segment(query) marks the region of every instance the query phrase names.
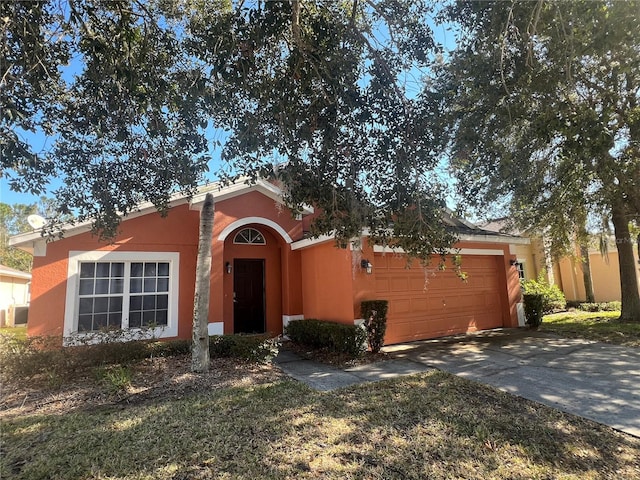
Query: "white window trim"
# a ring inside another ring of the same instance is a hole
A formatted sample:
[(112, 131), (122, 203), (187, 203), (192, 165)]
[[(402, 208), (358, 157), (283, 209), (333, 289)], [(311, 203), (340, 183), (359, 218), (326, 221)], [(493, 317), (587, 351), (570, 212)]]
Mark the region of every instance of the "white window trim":
[[(179, 252), (148, 252), (126, 251), (70, 251), (68, 261), (67, 283), (63, 334), (65, 345), (71, 345), (74, 339), (82, 340), (91, 339), (94, 343), (99, 341), (99, 335), (94, 332), (78, 333), (78, 319), (79, 297), (78, 293), (79, 283), (79, 269), (81, 262), (96, 262), (100, 261), (109, 262), (170, 262), (169, 296), (167, 326), (156, 327), (152, 329), (140, 329), (134, 328), (125, 330), (133, 333), (136, 339), (177, 337), (178, 331), (179, 268)], [(128, 302), (128, 297), (123, 299)]]

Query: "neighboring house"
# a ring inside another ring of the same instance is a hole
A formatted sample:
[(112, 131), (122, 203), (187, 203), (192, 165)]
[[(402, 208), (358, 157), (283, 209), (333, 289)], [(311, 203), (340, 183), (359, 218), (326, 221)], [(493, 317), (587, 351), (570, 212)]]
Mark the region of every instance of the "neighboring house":
[(512, 253), (515, 246), (526, 244), (529, 240), (486, 231), (452, 218), (448, 222), (461, 234), (457, 245), (463, 257), (462, 269), (469, 274), (464, 284), (450, 268), (439, 272), (437, 268), (407, 267), (405, 255), (363, 242), (361, 247), (337, 248), (333, 237), (308, 238), (307, 231), (315, 212), (310, 207), (294, 217), (282, 202), (280, 189), (261, 179), (254, 185), (238, 183), (223, 187), (215, 185), (204, 188), (190, 200), (181, 197), (172, 200), (169, 215), (163, 219), (151, 205), (141, 206), (141, 210), (124, 218), (113, 244), (101, 243), (91, 233), (89, 224), (67, 228), (62, 239), (48, 243), (36, 232), (14, 236), (9, 243), (34, 254), (29, 335), (80, 335), (107, 327), (130, 328), (156, 326), (155, 335), (165, 338), (191, 338), (200, 207), (208, 190), (215, 198), (209, 325), (209, 334), (268, 332), (278, 335), (289, 322), (306, 317), (352, 324), (359, 321), (361, 300), (386, 299), (390, 301), (386, 339), (388, 344), (491, 328), (518, 326), (519, 283)]
[(1, 265), (0, 266), (0, 326), (8, 325), (12, 326), (16, 323), (26, 323), (27, 307), (29, 303), (29, 290), (32, 274)]
[[(595, 242), (591, 242), (589, 253), (591, 276), (595, 302), (621, 301), (621, 287), (618, 254), (614, 240), (610, 244), (606, 255), (602, 254)], [(574, 257), (565, 257), (555, 262), (560, 273), (557, 277), (556, 282), (563, 291), (567, 300), (578, 301), (584, 301), (586, 296), (583, 277), (582, 262), (579, 256), (579, 249), (576, 245), (576, 252)], [(640, 267), (637, 252), (634, 248), (635, 264)], [(636, 276), (640, 286), (640, 269), (636, 268)]]
[[(519, 263), (515, 266), (519, 269), (521, 278), (525, 280), (536, 279), (541, 272), (545, 272), (548, 281), (557, 285), (563, 292), (568, 301), (585, 301), (586, 297), (579, 245), (575, 245), (575, 252), (573, 256), (566, 256), (559, 259), (552, 258), (544, 253), (543, 240), (537, 236), (531, 236), (529, 244), (517, 244), (513, 251)], [(608, 253), (603, 256), (595, 241), (590, 242), (589, 255), (592, 284), (596, 302), (621, 301), (621, 293), (618, 255), (614, 239), (609, 242)], [(519, 236), (528, 236), (524, 233), (516, 232), (508, 229), (506, 219), (497, 219), (482, 225), (481, 228), (497, 232), (506, 232)], [(640, 268), (635, 271), (640, 285)], [(638, 265), (638, 254), (634, 251), (636, 261)]]

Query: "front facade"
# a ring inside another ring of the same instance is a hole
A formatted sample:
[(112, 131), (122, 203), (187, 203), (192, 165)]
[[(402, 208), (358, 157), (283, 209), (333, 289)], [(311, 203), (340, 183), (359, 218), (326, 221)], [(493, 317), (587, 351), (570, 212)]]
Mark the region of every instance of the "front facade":
[[(261, 179), (256, 185), (234, 184), (223, 188), (211, 187), (215, 200), (209, 321), (209, 334), (252, 333), (280, 334), (289, 322), (307, 317), (352, 324), (359, 322), (361, 300), (389, 299), (387, 344), (504, 326), (517, 326), (520, 295), (514, 249), (527, 240), (478, 230), (469, 230), (455, 247), (462, 255), (462, 268), (469, 276), (464, 284), (449, 267), (443, 271), (416, 265), (408, 269), (405, 255), (367, 244), (366, 238), (346, 249), (336, 248), (333, 238), (306, 238), (315, 211), (309, 207), (295, 217), (283, 204), (277, 187)], [(150, 206), (122, 220), (119, 236), (110, 244), (98, 242), (85, 225), (66, 230), (64, 238), (47, 244), (36, 231), (12, 238), (11, 243), (34, 254), (28, 335), (80, 336), (110, 328), (140, 329), (161, 338), (191, 338), (200, 205), (204, 202), (204, 191), (190, 199), (176, 198), (167, 217), (163, 218)]]

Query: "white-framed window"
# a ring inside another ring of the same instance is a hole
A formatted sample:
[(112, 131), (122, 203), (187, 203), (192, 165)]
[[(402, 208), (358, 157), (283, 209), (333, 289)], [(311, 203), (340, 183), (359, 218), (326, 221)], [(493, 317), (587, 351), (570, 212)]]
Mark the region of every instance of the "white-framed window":
[(526, 279), (525, 274), (525, 268), (524, 261), (518, 259), (516, 263), (515, 264), (518, 274), (520, 280), (523, 281)]
[(108, 329), (119, 329), (144, 332), (143, 336), (170, 337), (177, 335), (179, 278), (179, 253), (175, 252), (71, 251), (69, 256), (64, 331), (64, 336), (95, 334)]
[(235, 244), (243, 244), (262, 245), (266, 245), (266, 241), (262, 233), (257, 230), (253, 228), (246, 228), (239, 231), (235, 236), (233, 242)]

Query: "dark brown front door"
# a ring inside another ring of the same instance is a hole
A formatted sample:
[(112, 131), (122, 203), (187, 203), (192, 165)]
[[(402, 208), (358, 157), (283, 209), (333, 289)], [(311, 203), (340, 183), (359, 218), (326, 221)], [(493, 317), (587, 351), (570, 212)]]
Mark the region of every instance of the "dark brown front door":
[(264, 259), (234, 259), (234, 333), (265, 333), (265, 328), (264, 263)]

